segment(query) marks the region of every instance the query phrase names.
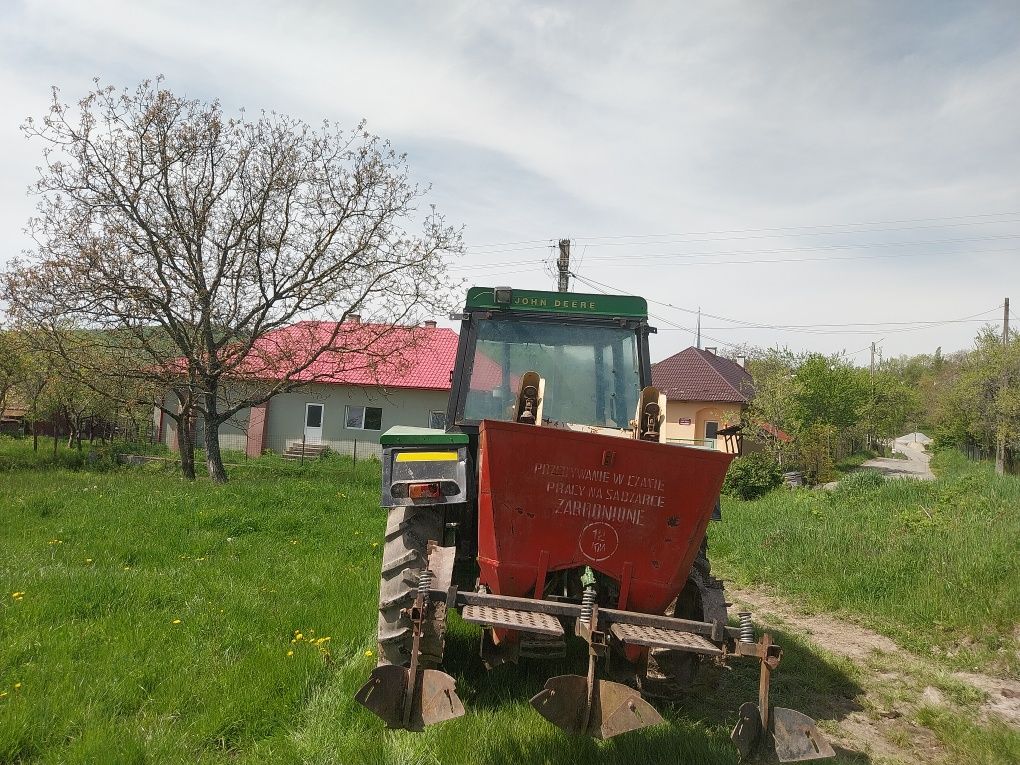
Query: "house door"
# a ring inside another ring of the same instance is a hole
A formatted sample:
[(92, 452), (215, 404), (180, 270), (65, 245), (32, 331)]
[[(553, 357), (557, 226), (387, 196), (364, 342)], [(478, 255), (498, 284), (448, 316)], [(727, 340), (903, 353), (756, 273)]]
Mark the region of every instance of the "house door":
[(304, 438), (306, 443), (311, 444), (321, 444), (322, 435), (323, 405), (316, 403), (306, 403), (305, 409), (304, 430)]

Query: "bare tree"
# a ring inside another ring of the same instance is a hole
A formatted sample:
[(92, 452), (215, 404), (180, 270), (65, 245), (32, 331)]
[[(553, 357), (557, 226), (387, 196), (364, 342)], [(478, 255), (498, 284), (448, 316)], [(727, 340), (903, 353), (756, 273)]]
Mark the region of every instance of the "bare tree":
[[(4, 294), (17, 318), (51, 330), (72, 323), (120, 359), (121, 374), (167, 384), (153, 402), (178, 422), (183, 456), (192, 412), (203, 419), (207, 466), (214, 481), (226, 481), (218, 440), (218, 426), (244, 409), (330, 373), (329, 365), (344, 367), (346, 358), (394, 360), (417, 341), (415, 332), (393, 332), (394, 325), (412, 325), (450, 306), (445, 262), (461, 250), (461, 235), (432, 210), (415, 233), (409, 231), (425, 192), (410, 180), (405, 157), (360, 125), (349, 133), (328, 122), (317, 128), (277, 113), (227, 118), (218, 102), (205, 103), (173, 95), (159, 79), (122, 92), (99, 84), (74, 107), (62, 102), (56, 88), (46, 117), (23, 125), (27, 135), (44, 143), (44, 162), (34, 190), (39, 196), (38, 213), (29, 226), (38, 248), (6, 273)], [(274, 342), (281, 329), (304, 319), (317, 319), (316, 331), (286, 332), (287, 343)], [(347, 332), (340, 324), (356, 313), (370, 320), (368, 331)]]

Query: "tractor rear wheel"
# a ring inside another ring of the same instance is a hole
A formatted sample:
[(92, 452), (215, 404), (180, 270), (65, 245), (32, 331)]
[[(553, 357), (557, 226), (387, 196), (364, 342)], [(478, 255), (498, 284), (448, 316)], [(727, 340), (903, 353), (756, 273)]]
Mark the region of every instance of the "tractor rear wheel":
[[(378, 625), (378, 664), (409, 665), (412, 646), (412, 623), (403, 611), (414, 603), (420, 576), (427, 566), (427, 550), (430, 539), (441, 542), (443, 538), (444, 522), (441, 508), (391, 507), (388, 513), (381, 572)], [(433, 619), (428, 622), (420, 644), (422, 664), (427, 667), (438, 665), (442, 658), (445, 623), (445, 604), (432, 609)]]
[[(715, 664), (706, 657), (687, 652), (668, 649), (650, 649), (643, 677), (640, 681), (640, 689), (646, 695), (670, 701), (678, 701), (688, 694), (703, 688), (713, 688), (718, 676)], [(726, 621), (726, 608), (722, 582), (711, 575), (711, 567), (707, 554), (707, 540), (703, 543), (694, 563), (686, 586), (667, 612), (670, 616), (698, 621)]]

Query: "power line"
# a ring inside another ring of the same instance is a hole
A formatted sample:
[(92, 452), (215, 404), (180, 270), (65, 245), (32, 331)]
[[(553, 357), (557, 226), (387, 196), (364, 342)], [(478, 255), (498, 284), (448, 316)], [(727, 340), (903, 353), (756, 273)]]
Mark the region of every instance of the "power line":
[[(867, 242), (780, 248), (734, 250), (719, 252), (710, 251), (694, 253), (641, 253), (625, 257), (627, 261), (643, 259), (712, 257), (759, 254), (776, 254), (798, 252), (814, 252), (853, 249), (895, 247), (928, 246), (951, 244), (962, 244), (983, 241), (998, 241), (1014, 239), (1020, 239), (1020, 234), (1003, 234), (978, 237), (965, 237), (949, 239), (883, 242)], [(590, 260), (620, 260), (620, 256), (603, 255), (605, 256), (593, 256)], [(862, 259), (881, 256), (854, 256)]]
[[(829, 323), (797, 325), (787, 325), (747, 321), (674, 305), (670, 303), (645, 298), (649, 302), (693, 315), (701, 315), (738, 325), (732, 329), (767, 329), (792, 332), (806, 332), (814, 334), (841, 334), (841, 331), (828, 331), (822, 328), (857, 327), (870, 327), (858, 333), (864, 334), (882, 332), (898, 332), (929, 328), (946, 324), (973, 321), (983, 315), (999, 309), (1001, 305), (958, 319), (918, 320), (911, 321)], [(575, 278), (589, 284), (612, 288), (596, 280), (574, 274)], [(724, 330), (732, 328), (714, 326), (713, 330)]]
[[(823, 229), (864, 227), (873, 226), (888, 226), (900, 224), (944, 222), (940, 225), (922, 226), (909, 226), (885, 230), (906, 230), (926, 228), (952, 227), (970, 225), (992, 225), (1013, 222), (1009, 221), (978, 219), (1000, 218), (1020, 216), (1020, 211), (936, 217), (883, 220), (782, 227), (772, 227), (729, 229), (689, 232), (679, 232), (655, 234), (603, 235), (580, 236), (573, 239), (594, 242), (602, 240), (639, 239), (737, 234), (764, 232), (778, 232), (815, 231)], [(549, 238), (507, 242), (487, 243), (469, 246), (469, 249), (486, 249), (531, 244), (549, 246), (554, 245), (554, 240)], [(868, 233), (867, 229), (860, 231), (832, 233)], [(947, 221), (960, 221), (953, 224)]]
[[(760, 250), (734, 251), (727, 253), (700, 253), (694, 254), (672, 253), (638, 255), (622, 258), (615, 256), (589, 257), (588, 261), (613, 261), (604, 267), (622, 267), (633, 268), (650, 265), (661, 267), (748, 264), (804, 263), (815, 262), (834, 262), (879, 259), (892, 259), (931, 256), (931, 252), (866, 255), (832, 256), (812, 258), (778, 258), (731, 260), (709, 260), (679, 263), (655, 263), (651, 260), (672, 257), (677, 259), (751, 253), (807, 251), (815, 251), (819, 249), (840, 249), (931, 244), (931, 242), (918, 242), (916, 243), (865, 243), (845, 246), (814, 248), (786, 248), (782, 250)], [(546, 263), (544, 259), (504, 261), (494, 263), (468, 264), (450, 267), (455, 270), (475, 270), (503, 266), (513, 266), (529, 264)], [(994, 255), (1001, 254), (1016, 255), (1014, 250), (968, 250), (967, 255)], [(944, 240), (938, 243), (959, 243), (967, 240)], [(1002, 238), (1020, 238), (1019, 234)], [(650, 262), (640, 262), (646, 259)]]

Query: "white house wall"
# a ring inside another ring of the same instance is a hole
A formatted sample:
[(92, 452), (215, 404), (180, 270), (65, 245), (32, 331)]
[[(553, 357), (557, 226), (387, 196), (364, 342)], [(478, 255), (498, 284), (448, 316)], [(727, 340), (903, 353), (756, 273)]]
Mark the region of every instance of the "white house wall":
[[(307, 391), (281, 394), (269, 401), (267, 429), (265, 443), (267, 449), (281, 453), (291, 444), (301, 441), (304, 428), (305, 405), (309, 403), (323, 404), (322, 443), (341, 452), (349, 452), (353, 441), (377, 445), (382, 432), (396, 425), (428, 427), (430, 414), (433, 410), (445, 412), (448, 398), (448, 391), (432, 391), (412, 389), (386, 389), (320, 385), (312, 385)], [(348, 405), (377, 407), (382, 409), (382, 427), (380, 431), (346, 428), (345, 423), (345, 409)]]
[[(264, 447), (268, 450), (282, 453), (289, 446), (302, 440), (306, 403), (318, 403), (324, 406), (321, 443), (343, 453), (351, 453), (354, 441), (365, 445), (365, 454), (378, 453), (379, 436), (387, 429), (396, 425), (429, 427), (430, 411), (446, 411), (449, 392), (412, 389), (382, 389), (316, 384), (303, 391), (280, 394), (269, 401)], [(246, 447), (249, 412), (246, 408), (220, 427), (221, 449), (244, 451)], [(347, 405), (377, 407), (382, 409), (382, 429), (378, 431), (345, 428), (345, 409)], [(164, 415), (162, 441), (171, 447), (176, 443), (176, 421)], [(196, 421), (196, 446), (202, 448), (203, 442), (201, 418)]]

